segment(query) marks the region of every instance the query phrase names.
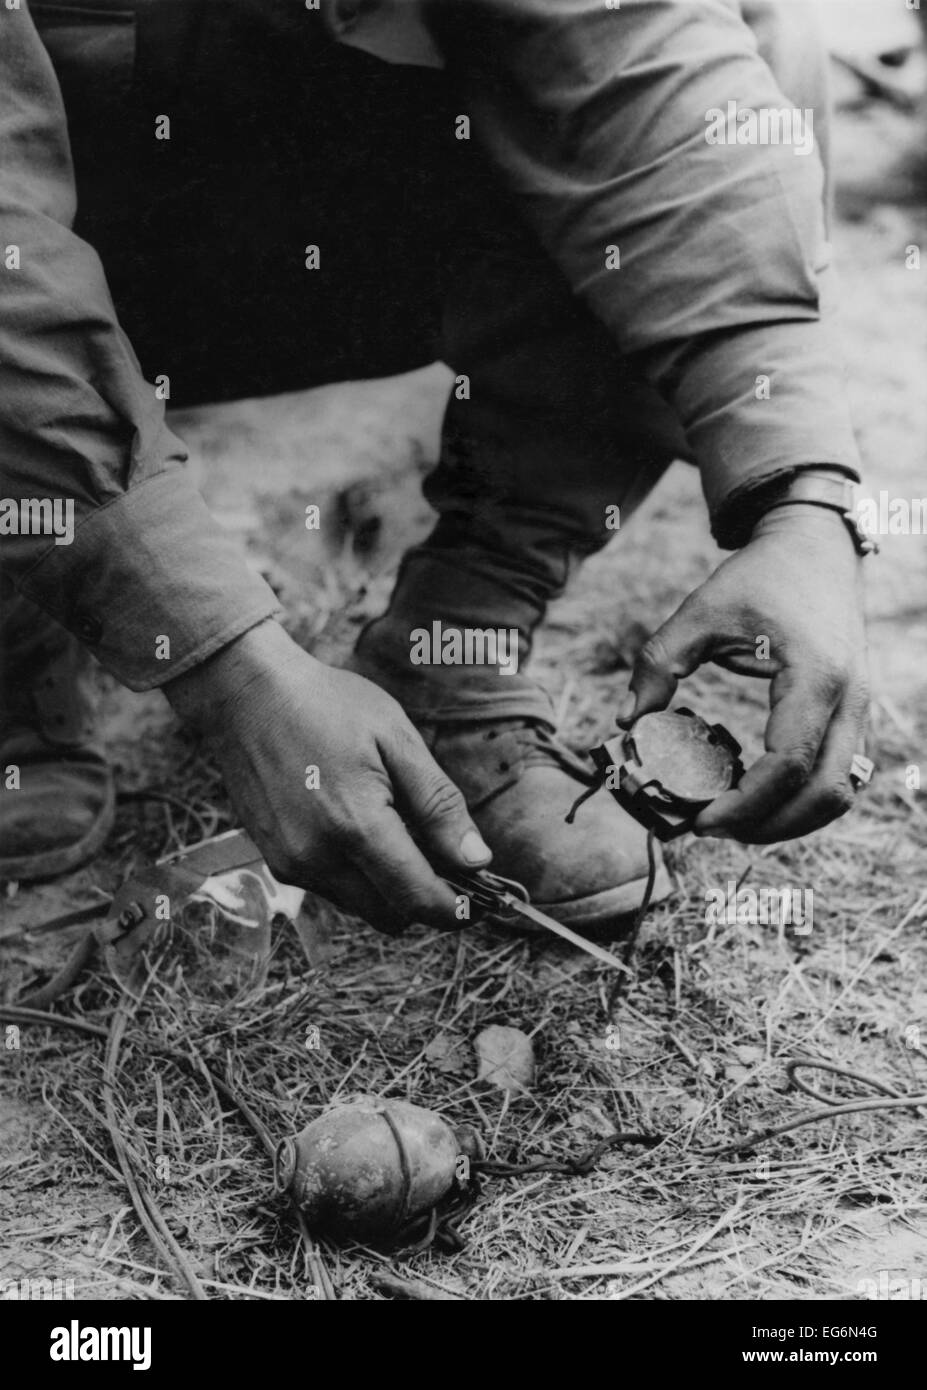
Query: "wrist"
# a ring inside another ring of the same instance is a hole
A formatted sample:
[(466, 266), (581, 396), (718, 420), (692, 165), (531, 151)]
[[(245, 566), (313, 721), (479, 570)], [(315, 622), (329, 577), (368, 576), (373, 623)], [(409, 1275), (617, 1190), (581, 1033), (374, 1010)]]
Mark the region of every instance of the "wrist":
[(280, 625), (272, 619), (265, 619), (204, 661), (163, 687), (164, 692), (176, 713), (184, 722), (197, 726), (211, 719), (226, 701), (267, 670), (272, 669), (298, 649)]
[(829, 553), (843, 552), (859, 564), (863, 558), (859, 553), (850, 531), (842, 515), (834, 509), (813, 503), (794, 502), (773, 506), (756, 521), (750, 536), (751, 541), (772, 535), (806, 542), (809, 548), (826, 545)]
[(726, 537), (722, 543), (729, 548), (737, 548), (747, 543), (765, 515), (791, 500), (796, 503), (814, 499), (818, 503), (827, 500), (834, 508), (847, 504), (856, 476), (838, 464), (808, 464), (795, 466), (758, 481), (734, 493), (723, 507), (721, 517), (716, 519), (715, 532)]
[(875, 552), (878, 548), (860, 526), (857, 509), (857, 490), (855, 482), (833, 470), (820, 467), (810, 467), (796, 473), (777, 494), (770, 495), (753, 520), (752, 534), (762, 533), (764, 519), (773, 513), (796, 513), (799, 519), (795, 526), (808, 530), (808, 525), (801, 519), (806, 517), (810, 520), (817, 511), (836, 519), (843, 528), (857, 555), (862, 556)]

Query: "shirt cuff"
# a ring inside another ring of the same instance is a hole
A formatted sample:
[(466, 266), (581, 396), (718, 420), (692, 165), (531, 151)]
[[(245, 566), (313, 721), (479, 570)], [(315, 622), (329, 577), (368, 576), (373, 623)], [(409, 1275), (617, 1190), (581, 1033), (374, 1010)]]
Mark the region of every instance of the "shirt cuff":
[(721, 548), (735, 549), (749, 538), (748, 513), (752, 513), (751, 492), (806, 466), (825, 466), (840, 469), (855, 481), (860, 481), (860, 459), (847, 405), (843, 366), (823, 324), (803, 322), (771, 324), (714, 337), (691, 352), (675, 403), (699, 467), (713, 534)]
[(122, 684), (138, 692), (175, 679), (265, 619), (280, 616), (281, 609), (272, 590), (261, 577), (249, 569), (240, 548), (222, 530), (184, 471), (171, 468), (155, 475), (90, 513), (77, 528), (72, 545), (51, 547), (24, 577), (21, 592), (66, 626)]

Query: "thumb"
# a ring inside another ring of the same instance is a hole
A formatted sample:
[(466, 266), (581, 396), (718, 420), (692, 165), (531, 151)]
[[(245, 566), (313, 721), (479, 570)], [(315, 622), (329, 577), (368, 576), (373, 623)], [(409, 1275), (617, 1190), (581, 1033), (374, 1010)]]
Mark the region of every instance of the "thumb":
[(450, 865), (471, 870), (487, 866), (492, 856), (471, 818), (463, 795), (437, 764), (415, 728), (410, 725), (398, 731), (398, 736), (384, 743), (381, 751), (396, 794), (400, 809), (415, 837), (430, 856)]
[(630, 681), (630, 693), (618, 708), (617, 723), (625, 725), (645, 714), (666, 708), (675, 694), (679, 679), (691, 674), (709, 655), (713, 635), (709, 627), (697, 614), (696, 606), (687, 600), (648, 640), (640, 650), (635, 661)]

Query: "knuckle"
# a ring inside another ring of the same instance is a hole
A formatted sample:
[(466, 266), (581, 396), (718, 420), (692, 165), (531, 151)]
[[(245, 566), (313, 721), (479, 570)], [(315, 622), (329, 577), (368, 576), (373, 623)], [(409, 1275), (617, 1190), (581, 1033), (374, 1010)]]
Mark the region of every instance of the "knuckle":
[(830, 820), (836, 819), (849, 811), (854, 804), (855, 797), (848, 783), (840, 783), (827, 789), (819, 799), (818, 806), (820, 813)]
[(864, 680), (854, 682), (852, 689), (851, 710), (863, 726), (868, 723), (871, 701), (871, 692), (868, 682)]
[(369, 841), (369, 832), (367, 826), (358, 818), (348, 815), (333, 818), (329, 829), (327, 839), (330, 844), (342, 853), (354, 854), (363, 850)]
[(466, 803), (460, 790), (445, 777), (431, 779), (424, 785), (419, 801), (419, 811), (423, 818), (429, 821), (449, 819), (466, 813)]
[[(420, 732), (411, 722), (402, 709), (397, 706), (395, 712), (395, 717), (390, 720), (387, 729), (387, 735), (390, 742), (395, 746), (404, 750), (408, 753), (420, 753), (426, 746)], [(384, 696), (391, 701), (392, 697)]]
[(391, 896), (391, 906), (396, 915), (403, 921), (409, 923), (419, 922), (430, 926), (434, 913), (434, 905), (428, 894), (419, 885), (411, 884), (406, 886), (398, 886)]
[(678, 612), (678, 616), (684, 619), (688, 627), (698, 629), (710, 627), (718, 614), (718, 607), (717, 598), (712, 599), (700, 589), (689, 595)]
[(644, 644), (641, 648), (638, 657), (638, 663), (646, 669), (661, 671), (666, 669), (668, 663), (666, 649), (662, 640), (659, 635), (653, 634)]
[(782, 758), (782, 785), (789, 794), (798, 791), (804, 784), (810, 775), (814, 765), (814, 754), (806, 748), (797, 748), (788, 751)]
[(834, 702), (839, 698), (846, 688), (848, 677), (846, 670), (838, 663), (833, 661), (824, 661), (819, 665), (816, 677), (816, 682), (819, 690), (825, 699)]

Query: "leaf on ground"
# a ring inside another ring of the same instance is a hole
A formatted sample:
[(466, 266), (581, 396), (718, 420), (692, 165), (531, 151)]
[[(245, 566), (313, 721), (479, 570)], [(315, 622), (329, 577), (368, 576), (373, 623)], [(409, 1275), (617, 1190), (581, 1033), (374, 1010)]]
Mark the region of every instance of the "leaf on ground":
[(727, 1063), (724, 1068), (724, 1075), (727, 1080), (736, 1084), (741, 1084), (747, 1081), (751, 1075), (751, 1070), (735, 1063)]
[(531, 1087), (534, 1077), (534, 1056), (531, 1042), (525, 1033), (516, 1028), (499, 1025), (490, 1025), (476, 1037), (475, 1045), (479, 1062), (478, 1079), (487, 1081), (505, 1091), (524, 1091)]
[(468, 1067), (468, 1058), (465, 1039), (458, 1035), (450, 1033), (439, 1033), (427, 1045), (424, 1055), (427, 1061), (437, 1070), (443, 1073), (456, 1074), (465, 1072)]
[(607, 1138), (615, 1134), (615, 1126), (603, 1113), (599, 1107), (591, 1106), (583, 1110), (578, 1111), (570, 1115), (567, 1121), (571, 1128), (581, 1131), (588, 1132), (598, 1138)]
[(697, 1097), (689, 1096), (684, 1099), (679, 1108), (679, 1123), (689, 1123), (699, 1120), (705, 1112), (706, 1107), (703, 1101)]
[(307, 910), (305, 901), (296, 916), (292, 921), (309, 965), (313, 969), (321, 969), (327, 964), (333, 953), (331, 916), (327, 913)]

